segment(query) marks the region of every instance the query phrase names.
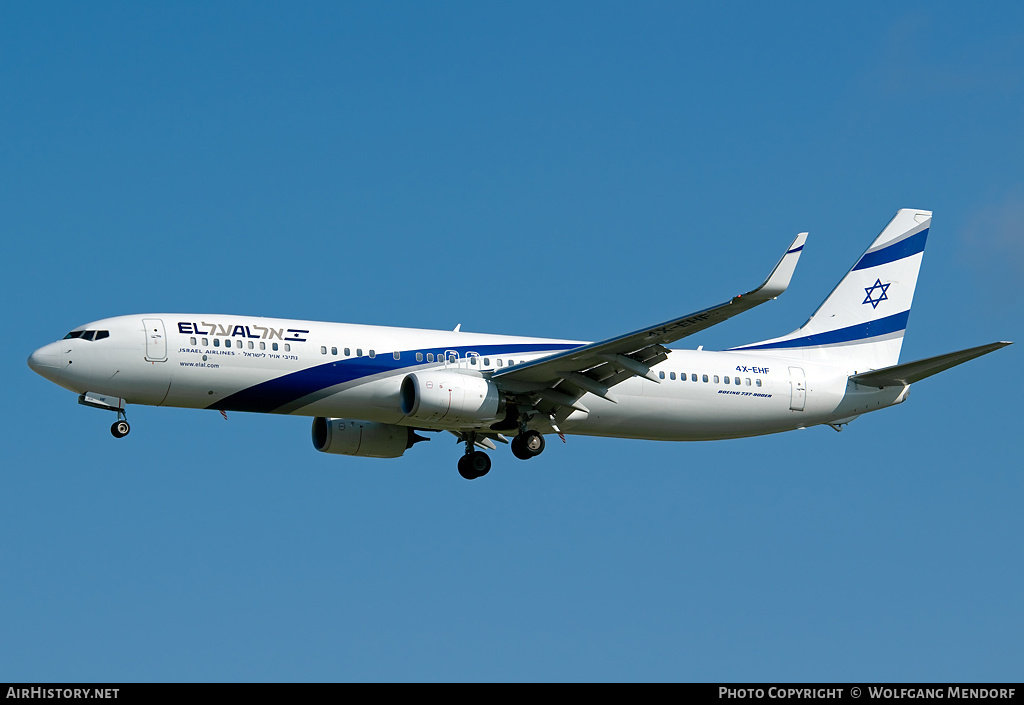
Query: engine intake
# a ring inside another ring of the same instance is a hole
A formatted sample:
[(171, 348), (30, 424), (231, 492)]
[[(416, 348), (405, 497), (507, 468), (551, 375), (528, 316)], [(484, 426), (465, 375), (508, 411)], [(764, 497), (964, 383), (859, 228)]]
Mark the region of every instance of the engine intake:
[(481, 377), (448, 371), (423, 371), (407, 375), (401, 384), (400, 403), (401, 411), (407, 416), (422, 422), (471, 425), (490, 422), (502, 417), (504, 404), (503, 396), (494, 383)]
[(419, 441), (430, 440), (416, 434), (412, 428), (390, 424), (348, 419), (315, 417), (312, 426), (312, 440), (314, 448), (321, 452), (363, 457), (394, 458), (402, 456), (406, 450)]

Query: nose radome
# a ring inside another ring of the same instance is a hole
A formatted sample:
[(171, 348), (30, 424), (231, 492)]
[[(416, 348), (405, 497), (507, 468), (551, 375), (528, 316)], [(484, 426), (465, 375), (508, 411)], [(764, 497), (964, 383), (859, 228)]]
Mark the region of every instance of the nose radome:
[(38, 349), (31, 354), (28, 359), (28, 366), (37, 373), (47, 378), (51, 379), (60, 373), (60, 345), (57, 343), (51, 343)]

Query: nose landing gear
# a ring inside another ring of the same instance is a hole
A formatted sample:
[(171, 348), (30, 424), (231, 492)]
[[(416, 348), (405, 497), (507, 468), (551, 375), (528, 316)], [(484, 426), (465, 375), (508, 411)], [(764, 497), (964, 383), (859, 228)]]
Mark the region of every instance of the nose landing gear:
[(111, 434), (116, 438), (122, 438), (130, 433), (130, 426), (126, 420), (125, 405), (124, 399), (87, 391), (79, 396), (78, 403), (90, 407), (116, 412), (117, 420), (111, 427)]

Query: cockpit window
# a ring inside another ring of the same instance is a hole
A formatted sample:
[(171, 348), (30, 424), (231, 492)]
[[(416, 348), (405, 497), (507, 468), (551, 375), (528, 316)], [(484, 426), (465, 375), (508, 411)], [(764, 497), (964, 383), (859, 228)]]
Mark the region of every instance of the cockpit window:
[(105, 330), (87, 330), (83, 331), (79, 330), (69, 332), (64, 338), (65, 340), (70, 339), (80, 339), (92, 341), (95, 340), (100, 340), (110, 337), (109, 331)]

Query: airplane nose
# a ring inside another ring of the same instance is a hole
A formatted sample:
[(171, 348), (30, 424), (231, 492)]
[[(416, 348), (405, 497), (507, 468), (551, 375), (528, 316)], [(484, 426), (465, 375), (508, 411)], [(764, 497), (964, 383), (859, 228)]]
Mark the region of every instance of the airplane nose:
[(28, 359), (28, 366), (34, 371), (44, 377), (51, 380), (58, 376), (60, 372), (61, 364), (60, 345), (55, 342), (42, 347), (33, 352)]

